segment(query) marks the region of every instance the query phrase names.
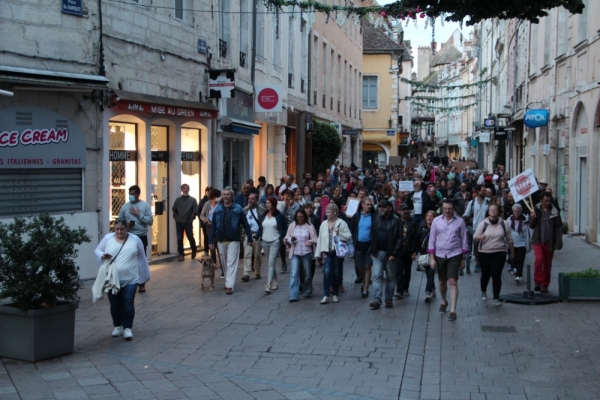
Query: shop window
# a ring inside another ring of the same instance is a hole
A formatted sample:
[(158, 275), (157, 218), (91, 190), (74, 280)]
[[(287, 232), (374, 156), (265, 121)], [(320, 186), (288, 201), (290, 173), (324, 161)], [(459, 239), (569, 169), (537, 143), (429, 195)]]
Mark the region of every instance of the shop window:
[(137, 184), (137, 144), (136, 146), (137, 126), (134, 124), (123, 123), (117, 122), (111, 122), (109, 125), (109, 150), (110, 188), (110, 195), (111, 213), (112, 219), (116, 219), (120, 209), (123, 204), (128, 201), (128, 188)]
[[(199, 203), (204, 195), (204, 189), (201, 180), (201, 164), (200, 129), (193, 129), (181, 128), (181, 185), (185, 184), (189, 185), (190, 189), (189, 195), (195, 198)], [(194, 237), (199, 248), (202, 243), (201, 239), (199, 222), (194, 222), (193, 227)], [(190, 244), (186, 236), (184, 239), (184, 247), (188, 248)]]
[(168, 197), (169, 189), (168, 185), (169, 181), (168, 154), (168, 128), (163, 126), (151, 126), (151, 194), (152, 198), (148, 200), (151, 206), (154, 216), (154, 222), (152, 226), (152, 253), (156, 255), (168, 254), (169, 250), (168, 235), (170, 209), (171, 205)]

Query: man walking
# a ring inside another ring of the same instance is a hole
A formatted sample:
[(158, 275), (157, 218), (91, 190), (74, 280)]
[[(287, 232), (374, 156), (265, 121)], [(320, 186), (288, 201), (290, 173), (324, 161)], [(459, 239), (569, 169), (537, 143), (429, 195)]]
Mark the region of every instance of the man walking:
[[(486, 187), (479, 184), (474, 187), (477, 193), (477, 197), (469, 202), (465, 211), (464, 216), (472, 217), (472, 225), (475, 230), (479, 225), (487, 216), (490, 199), (485, 197), (485, 193)], [(474, 270), (475, 273), (481, 272), (481, 267), (477, 263)], [(475, 251), (472, 252), (475, 254)]]
[(411, 276), (411, 269), (413, 261), (413, 256), (417, 251), (417, 239), (416, 237), (418, 228), (413, 220), (409, 215), (409, 209), (407, 205), (403, 203), (397, 208), (400, 215), (398, 226), (398, 239), (397, 247), (399, 256), (397, 268), (395, 277), (396, 281), (396, 292), (393, 296), (398, 299), (402, 299), (410, 295), (409, 289)]
[(424, 214), (423, 207), (423, 201), (426, 197), (426, 193), (421, 189), (421, 182), (417, 180), (413, 184), (414, 191), (411, 192), (407, 201), (410, 209), (414, 210), (414, 214), (413, 218), (418, 228), (423, 222), (423, 218)]
[(561, 250), (563, 245), (562, 236), (562, 227), (563, 223), (558, 210), (552, 203), (552, 195), (546, 191), (541, 194), (541, 203), (537, 203), (530, 215), (529, 225), (533, 232), (531, 241), (535, 255), (534, 274), (535, 290), (543, 293), (547, 293), (550, 282), (553, 255), (555, 250)]
[(178, 252), (179, 256), (178, 261), (184, 261), (183, 235), (184, 231), (186, 236), (188, 239), (192, 253), (191, 258), (196, 259), (197, 249), (193, 231), (193, 221), (195, 220), (198, 207), (198, 204), (195, 198), (189, 195), (190, 188), (188, 184), (183, 184), (181, 187), (182, 196), (176, 199), (172, 208), (173, 217), (176, 222), (176, 229)]
[(241, 228), (243, 228), (248, 240), (248, 245), (253, 246), (252, 232), (242, 208), (237, 204), (233, 203), (234, 190), (227, 186), (222, 192), (222, 202), (215, 209), (210, 227), (209, 242), (211, 251), (214, 250), (214, 240), (217, 239), (217, 244), (222, 266), (225, 270), (226, 281), (225, 286), (228, 295), (233, 293), (238, 264), (240, 246)]
[(458, 288), (457, 284), (459, 276), (459, 270), (464, 270), (465, 266), (465, 257), (468, 252), (468, 244), (466, 228), (464, 220), (454, 213), (454, 206), (451, 199), (444, 199), (442, 205), (442, 210), (443, 214), (435, 218), (432, 224), (429, 240), (428, 252), (430, 255), (430, 266), (433, 270), (437, 270), (439, 281), (439, 287), (442, 300), (439, 311), (443, 313), (446, 311), (448, 305), (447, 298), (447, 285), (450, 284), (450, 288), (451, 308), (448, 320), (453, 321), (457, 320), (456, 308), (458, 296)]
[[(147, 203), (139, 199), (141, 192), (140, 186), (134, 185), (129, 188), (129, 202), (125, 203), (121, 208), (118, 215), (118, 219), (125, 219), (129, 225), (129, 233), (133, 234), (139, 237), (143, 244), (145, 252), (147, 251), (148, 243), (148, 227), (153, 224), (153, 217), (150, 205)], [(138, 291), (143, 294), (146, 290), (145, 283), (138, 284)]]
[(396, 258), (398, 254), (395, 253), (397, 244), (398, 218), (393, 212), (393, 205), (389, 200), (385, 200), (380, 203), (379, 208), (380, 213), (374, 220), (372, 224), (370, 240), (371, 239), (370, 251), (373, 262), (372, 270), (373, 276), (373, 297), (374, 301), (369, 305), (372, 310), (378, 310), (382, 302), (382, 293), (383, 277), (384, 269), (386, 274), (385, 297), (385, 308), (393, 308), (393, 297), (396, 273)]
[[(265, 208), (261, 205), (258, 204), (258, 195), (255, 193), (251, 193), (248, 197), (248, 205), (244, 208), (244, 212), (252, 233), (252, 238), (244, 237), (244, 271), (241, 279), (245, 282), (249, 281), (253, 265), (254, 263), (255, 277), (257, 279), (261, 279), (261, 241), (257, 238), (260, 226), (259, 222), (261, 217), (265, 212)], [(248, 243), (253, 242), (253, 247)]]
[(459, 192), (455, 193), (453, 197), (455, 206), (455, 211), (459, 216), (463, 216), (465, 213), (467, 204), (469, 203), (470, 197), (469, 193), (467, 191), (467, 184), (463, 182), (459, 187)]

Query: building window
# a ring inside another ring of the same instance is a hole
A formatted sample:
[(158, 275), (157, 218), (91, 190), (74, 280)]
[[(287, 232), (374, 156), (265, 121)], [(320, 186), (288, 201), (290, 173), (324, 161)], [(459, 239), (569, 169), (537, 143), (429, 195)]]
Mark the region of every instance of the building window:
[(279, 70), (281, 65), (280, 54), (281, 46), (281, 42), (279, 36), (277, 18), (279, 16), (273, 15), (273, 43), (273, 65), (277, 71)]
[(264, 44), (265, 40), (265, 26), (266, 10), (265, 5), (260, 1), (258, 7), (258, 12), (256, 18), (256, 62), (262, 62), (265, 58), (265, 48)]
[(221, 0), (219, 3), (219, 10), (221, 11), (219, 14), (219, 56), (223, 58), (227, 58), (227, 53), (228, 45), (230, 42), (230, 4), (229, 0)]
[(587, 39), (588, 35), (588, 30), (589, 0), (583, 0), (584, 8), (582, 12), (579, 16), (578, 37), (577, 44)]
[(363, 109), (378, 109), (378, 76), (363, 76)]
[(174, 0), (175, 10), (175, 18), (182, 20), (183, 20), (184, 16), (184, 0)]
[(239, 41), (240, 45), (239, 58), (239, 64), (241, 68), (246, 68), (246, 60), (249, 48), (249, 38), (250, 34), (249, 29), (249, 20), (250, 16), (248, 4), (248, 0), (240, 0), (240, 22)]
[[(293, 89), (294, 85), (293, 79), (294, 73), (294, 64), (295, 60), (294, 54), (296, 50), (295, 47), (295, 39), (296, 35), (295, 28), (295, 18), (293, 15), (289, 17), (289, 23), (288, 28), (289, 32), (288, 45), (288, 87)], [(289, 80), (291, 75), (291, 81)]]

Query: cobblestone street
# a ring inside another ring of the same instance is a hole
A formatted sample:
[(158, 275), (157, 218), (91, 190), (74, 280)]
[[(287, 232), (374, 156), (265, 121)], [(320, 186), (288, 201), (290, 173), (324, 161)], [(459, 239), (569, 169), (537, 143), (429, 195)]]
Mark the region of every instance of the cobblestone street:
[[(600, 302), (574, 302), (537, 306), (507, 304), (498, 308), (480, 298), (479, 273), (461, 278), (457, 322), (448, 322), (447, 315), (438, 313), (439, 294), (429, 306), (424, 301), (425, 275), (413, 271), (410, 297), (395, 302), (392, 309), (369, 310), (370, 299), (362, 299), (354, 279), (354, 260), (346, 260), (344, 282), (347, 292), (341, 295), (339, 303), (322, 305), (322, 270), (317, 268), (313, 298), (288, 303), (288, 275), (280, 276), (280, 287), (269, 296), (264, 296), (265, 279), (241, 283), (241, 267), (232, 297), (223, 291), (224, 280), (217, 277), (215, 291), (200, 290), (199, 263), (188, 258), (184, 263), (170, 262), (153, 266), (147, 294), (137, 295), (133, 342), (110, 336), (112, 327), (107, 299), (92, 305), (90, 289), (93, 282), (87, 282), (77, 314), (75, 352), (71, 355), (34, 364), (6, 359), (0, 361), (0, 399), (181, 399), (332, 399), (512, 399), (594, 399), (600, 397), (600, 350), (598, 334), (600, 330)], [(577, 238), (565, 238), (564, 250), (556, 253), (550, 292), (558, 295), (558, 272), (581, 270), (598, 266), (600, 251)], [(502, 293), (522, 292), (526, 285), (517, 286), (509, 273), (505, 272)], [(487, 332), (481, 327), (504, 327), (515, 332)], [(533, 253), (529, 253), (526, 262), (533, 265)]]

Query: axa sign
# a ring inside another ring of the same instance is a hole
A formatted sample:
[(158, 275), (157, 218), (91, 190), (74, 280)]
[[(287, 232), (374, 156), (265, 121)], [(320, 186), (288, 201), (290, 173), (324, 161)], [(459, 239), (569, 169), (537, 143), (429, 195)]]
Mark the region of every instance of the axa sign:
[(540, 109), (536, 110), (530, 110), (526, 112), (523, 118), (524, 125), (529, 128), (534, 128), (546, 126), (548, 125), (549, 115), (549, 111), (545, 109)]

